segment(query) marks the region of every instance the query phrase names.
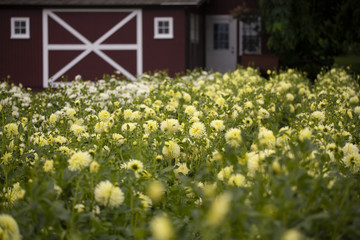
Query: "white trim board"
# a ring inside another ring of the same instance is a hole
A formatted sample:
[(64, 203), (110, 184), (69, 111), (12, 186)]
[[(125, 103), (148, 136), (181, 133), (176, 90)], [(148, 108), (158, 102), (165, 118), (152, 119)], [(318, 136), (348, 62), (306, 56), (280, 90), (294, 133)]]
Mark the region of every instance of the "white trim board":
[[(43, 26), (43, 87), (45, 88), (49, 87), (49, 82), (56, 86), (58, 83), (54, 82), (83, 59), (92, 52), (96, 54), (116, 70), (134, 82), (137, 77), (133, 75), (103, 52), (103, 50), (111, 51), (128, 50), (135, 50), (137, 55), (136, 68), (137, 75), (141, 75), (143, 71), (143, 64), (142, 53), (143, 49), (142, 38), (142, 9), (44, 9), (42, 14)], [(90, 41), (57, 15), (56, 12), (130, 12), (130, 14), (120, 21), (94, 42)], [(82, 42), (82, 44), (49, 44), (48, 19), (50, 18), (55, 21), (76, 38)], [(134, 18), (136, 18), (136, 43), (132, 44), (101, 44), (107, 39)], [(82, 51), (81, 53), (52, 76), (49, 76), (49, 51), (68, 51), (70, 50), (77, 50)]]

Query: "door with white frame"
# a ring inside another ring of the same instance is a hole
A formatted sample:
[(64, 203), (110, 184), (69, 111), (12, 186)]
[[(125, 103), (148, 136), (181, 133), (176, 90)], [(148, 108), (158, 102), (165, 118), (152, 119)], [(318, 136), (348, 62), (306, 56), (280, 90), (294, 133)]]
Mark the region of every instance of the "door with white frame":
[[(131, 80), (136, 80), (136, 76), (142, 74), (142, 9), (43, 9), (43, 87), (46, 88), (50, 85), (55, 86), (62, 85), (62, 76), (73, 74), (93, 73), (101, 77), (102, 68), (114, 70)], [(123, 38), (130, 35), (130, 39)], [(135, 65), (135, 69), (131, 69)]]
[(234, 70), (236, 66), (237, 61), (236, 46), (236, 20), (232, 16), (228, 15), (210, 15), (206, 17), (206, 69), (216, 71), (223, 73)]

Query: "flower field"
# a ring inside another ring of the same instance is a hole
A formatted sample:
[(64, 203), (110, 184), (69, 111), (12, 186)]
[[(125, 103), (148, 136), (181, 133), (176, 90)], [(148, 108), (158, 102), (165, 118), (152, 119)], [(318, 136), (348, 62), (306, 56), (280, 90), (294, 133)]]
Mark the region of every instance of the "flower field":
[(224, 74), (196, 71), (173, 78), (161, 73), (141, 76), (137, 82), (119, 81), (116, 76), (109, 76), (96, 82), (84, 81), (80, 77), (71, 85), (36, 93), (24, 88), (6, 83), (0, 84), (0, 141), (0, 239), (153, 239), (157, 240), (176, 239), (276, 239), (289, 240), (312, 239), (360, 239), (360, 125), (359, 80), (349, 74), (343, 69), (333, 69), (320, 73), (313, 84), (303, 74), (292, 70), (271, 74), (268, 80), (261, 77), (255, 69), (247, 68)]

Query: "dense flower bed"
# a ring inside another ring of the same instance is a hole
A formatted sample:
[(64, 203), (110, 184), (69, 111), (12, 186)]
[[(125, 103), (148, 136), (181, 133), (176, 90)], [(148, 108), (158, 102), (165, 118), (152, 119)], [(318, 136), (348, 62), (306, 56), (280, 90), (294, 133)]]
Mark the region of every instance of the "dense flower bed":
[(360, 159), (359, 149), (360, 137), (359, 81), (342, 69), (334, 69), (321, 73), (313, 85), (303, 74), (292, 70), (271, 74), (269, 81), (262, 78), (255, 69), (248, 68), (225, 74), (196, 71), (181, 77), (171, 78), (163, 74), (143, 75), (137, 82), (129, 83), (112, 78), (92, 83), (78, 79), (71, 85), (38, 93), (5, 83), (0, 84), (1, 147), (0, 172), (0, 239), (65, 239), (292, 239), (360, 239), (360, 186), (359, 181)]

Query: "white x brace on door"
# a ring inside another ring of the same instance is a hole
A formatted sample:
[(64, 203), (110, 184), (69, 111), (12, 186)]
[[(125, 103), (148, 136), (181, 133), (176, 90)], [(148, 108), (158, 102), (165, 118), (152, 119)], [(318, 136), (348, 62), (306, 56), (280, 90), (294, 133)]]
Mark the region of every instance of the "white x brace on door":
[[(141, 75), (143, 70), (142, 65), (142, 11), (137, 9), (57, 9), (44, 9), (43, 12), (43, 87), (45, 88), (49, 87), (49, 83), (56, 87), (59, 83), (55, 81), (57, 80), (78, 63), (91, 53), (94, 53), (123, 75), (132, 80), (136, 80), (136, 77), (123, 67), (117, 62), (107, 55), (104, 51), (135, 50), (136, 52), (136, 74)], [(95, 41), (90, 41), (87, 37), (83, 35), (57, 14), (63, 12), (73, 12), (77, 13), (86, 12), (126, 12), (130, 14), (122, 19), (109, 30), (108, 30), (100, 37)], [(136, 43), (128, 44), (121, 43), (117, 44), (104, 44), (103, 42), (124, 26), (134, 18), (136, 19)], [(80, 44), (53, 44), (49, 43), (49, 27), (48, 23), (50, 18), (65, 29), (77, 39), (82, 43)], [(49, 55), (50, 51), (80, 51), (81, 53), (74, 58), (54, 74), (49, 75)]]

